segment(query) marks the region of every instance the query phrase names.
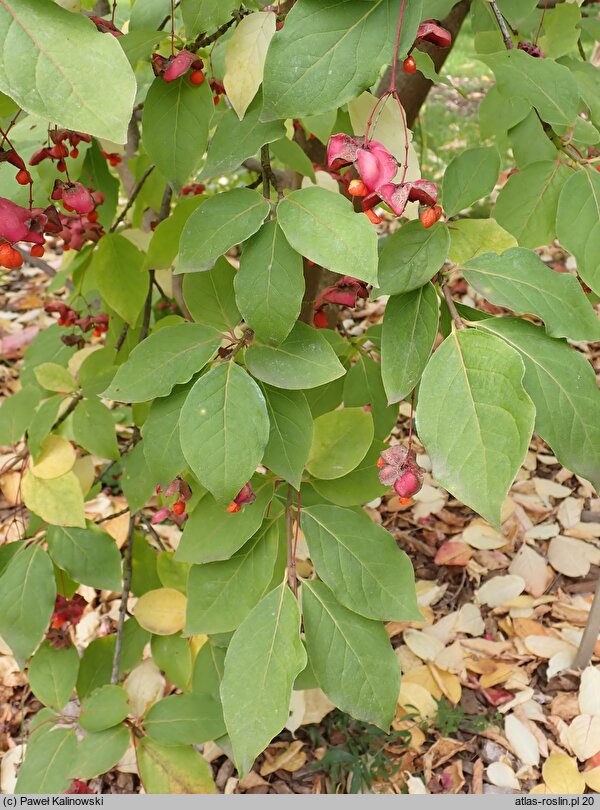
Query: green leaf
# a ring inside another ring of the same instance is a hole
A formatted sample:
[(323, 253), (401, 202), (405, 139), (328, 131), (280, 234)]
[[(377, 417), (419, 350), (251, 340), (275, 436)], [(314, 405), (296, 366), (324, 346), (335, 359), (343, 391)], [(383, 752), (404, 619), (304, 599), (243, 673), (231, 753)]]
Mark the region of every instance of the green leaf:
[(422, 377), (416, 414), (418, 434), (431, 458), (434, 478), (460, 500), (478, 512), (494, 526), (499, 526), (502, 504), (526, 454), (533, 429), (535, 409), (522, 384), (524, 365), (518, 353), (493, 335), (468, 329), (452, 333), (433, 354)]
[(237, 0), (182, 0), (181, 8), (187, 39), (193, 39), (202, 33), (211, 32), (217, 29), (230, 18), (232, 9), (239, 7)]
[(274, 473), (288, 482), (297, 490), (299, 489), (303, 470), (309, 455), (313, 433), (313, 419), (305, 394), (300, 391), (287, 391), (263, 385), (262, 389), (265, 396), (270, 424), (270, 432), (263, 458), (263, 464)]
[[(382, 67), (391, 62), (401, 0), (365, 2), (358, 0), (335, 0), (325, 5), (318, 0), (299, 0), (287, 16), (285, 27), (274, 36), (267, 55), (264, 79), (265, 119), (298, 117), (326, 112), (347, 102), (375, 83)], [(421, 16), (421, 1), (408, 3), (405, 12), (398, 52), (403, 53), (412, 45)], [(357, 58), (357, 54), (362, 54), (366, 58)]]
[(517, 240), (506, 231), (492, 218), (486, 219), (464, 219), (453, 222), (450, 231), (451, 242), (447, 257), (455, 264), (461, 264), (483, 253), (491, 252), (499, 254), (512, 247), (517, 247)]
[(246, 363), (249, 370), (255, 377), (262, 381), (279, 388), (295, 390), (313, 388), (341, 377), (345, 371), (328, 341), (315, 329), (302, 322), (297, 322), (285, 341), (277, 347), (270, 346), (255, 341), (246, 352)]
[(306, 466), (311, 475), (321, 479), (335, 479), (347, 474), (356, 467), (366, 454), (373, 440), (374, 432), (372, 415), (361, 408), (346, 408), (327, 413), (315, 419), (313, 438), (309, 458)]
[(153, 472), (147, 465), (143, 440), (136, 444), (134, 448), (128, 452), (122, 462), (122, 475), (119, 481), (131, 511), (135, 512), (144, 506), (153, 493), (156, 485), (156, 480)]
[(386, 294), (397, 294), (420, 288), (440, 270), (446, 259), (450, 240), (448, 228), (442, 223), (437, 223), (426, 230), (418, 219), (404, 225), (384, 242), (379, 261), (379, 292)]
[(493, 253), (483, 254), (463, 265), (463, 274), (468, 283), (493, 304), (506, 307), (517, 313), (537, 315), (545, 323), (548, 334), (553, 337), (567, 337), (576, 341), (592, 341), (600, 339), (600, 322), (586, 298), (580, 285), (575, 277), (567, 273), (558, 273), (550, 268), (532, 251), (522, 248), (511, 248), (499, 256)]
[(153, 636), (151, 643), (152, 658), (159, 668), (163, 670), (168, 680), (184, 691), (189, 689), (192, 673), (192, 653), (188, 640), (178, 634), (168, 636)]
[(528, 16), (532, 12), (536, 5), (536, 0), (498, 0), (498, 5), (499, 9), (513, 27), (517, 28)]
[(488, 195), (493, 189), (497, 181), (500, 169), (500, 156), (496, 147), (480, 147), (466, 150), (452, 159), (445, 171), (443, 183), (443, 205), (446, 216), (452, 217), (478, 200)]
[[(93, 641), (85, 648), (80, 664), (80, 668), (77, 683), (77, 692), (81, 700), (90, 694), (100, 686), (110, 683), (116, 639), (116, 634), (98, 638)], [(119, 667), (119, 676), (129, 671), (140, 662), (145, 647), (150, 640), (150, 633), (142, 629), (135, 619), (131, 618), (124, 623), (123, 639)]]
[(70, 767), (69, 773), (72, 778), (87, 780), (108, 772), (116, 765), (123, 756), (130, 744), (131, 738), (131, 731), (125, 725), (119, 725), (96, 733), (88, 733), (78, 745), (75, 755), (74, 760)]
[(511, 318), (495, 318), (482, 321), (477, 327), (501, 338), (519, 352), (525, 365), (523, 384), (536, 408), (535, 431), (549, 444), (560, 463), (593, 483), (596, 489), (600, 488), (600, 397), (593, 369), (582, 354), (568, 346), (566, 342), (548, 337), (543, 329), (521, 319)]
[(34, 694), (41, 702), (58, 712), (62, 710), (69, 700), (76, 684), (79, 667), (79, 656), (75, 646), (71, 646), (65, 649), (57, 649), (45, 640), (31, 659), (28, 668), (28, 675), (29, 683)]
[[(236, 631), (229, 645), (225, 661), (225, 670), (221, 685), (221, 695), (226, 728), (233, 747), (236, 766), (241, 777), (248, 773), (255, 759), (281, 730), (287, 722), (293, 683), (296, 677), (305, 667), (307, 658), (300, 639), (300, 613), (297, 601), (285, 581), (260, 601)], [(256, 688), (261, 684), (268, 684), (268, 689)]]
[(328, 501), (339, 506), (358, 506), (383, 496), (389, 489), (379, 483), (377, 464), (381, 451), (385, 449), (383, 442), (376, 440), (362, 460), (351, 472), (346, 475), (336, 479), (327, 480), (323, 479), (315, 479), (311, 482), (318, 494)]
[(567, 54), (576, 48), (581, 33), (579, 25), (581, 21), (581, 12), (576, 3), (571, 4), (566, 3), (557, 5), (554, 9), (548, 12), (544, 19), (544, 34), (539, 41), (539, 46), (546, 58), (556, 59)]
[(97, 689), (84, 699), (81, 705), (81, 710), (78, 722), (81, 728), (90, 732), (99, 732), (117, 725), (127, 717), (130, 712), (127, 693), (123, 687), (115, 685), (107, 684)]
[(510, 130), (508, 135), (517, 168), (523, 168), (532, 163), (547, 160), (555, 161), (557, 157), (557, 149), (544, 130), (543, 125), (536, 111), (532, 108), (526, 117)]
[(325, 584), (315, 580), (304, 580), (302, 586), (302, 602), (304, 626), (308, 656), (319, 685), (331, 701), (337, 706), (357, 719), (374, 724), (387, 731), (394, 717), (400, 686), (400, 668), (383, 625), (352, 612), (338, 602)]
[(239, 324), (241, 317), (235, 300), (234, 283), (236, 272), (225, 258), (221, 257), (216, 262), (213, 268), (203, 273), (188, 274), (184, 276), (183, 285), (183, 296), (186, 304), (192, 316), (196, 322), (225, 331), (232, 331)]
[[(278, 222), (291, 246), (306, 258), (339, 274), (353, 276), (371, 284), (377, 284), (377, 233), (365, 216), (355, 213), (351, 202), (339, 194), (315, 186), (291, 192), (277, 206)], [(349, 0), (353, 5), (357, 0)]]
[(397, 419), (398, 411), (397, 407), (389, 406), (382, 378), (382, 367), (366, 354), (360, 352), (355, 363), (349, 370), (345, 377), (343, 399), (346, 407), (368, 406), (373, 420), (375, 438), (385, 439), (389, 434)]
[(192, 470), (203, 485), (212, 492), (215, 497), (224, 501), (231, 501), (253, 474), (262, 457), (269, 436), (269, 421), (264, 397), (258, 386), (242, 368), (232, 361), (215, 367), (197, 381), (191, 390), (182, 409), (182, 422), (185, 426), (187, 435), (182, 443), (183, 451)]
[(42, 396), (38, 388), (33, 386), (23, 388), (4, 400), (0, 409), (0, 444), (9, 445), (17, 443), (22, 437), (29, 425)]
[(270, 583), (278, 549), (278, 525), (266, 522), (261, 529), (245, 546), (228, 560), (192, 566), (188, 582), (188, 596), (185, 633), (189, 635), (222, 633), (236, 629), (266, 592)]
[(69, 786), (71, 781), (69, 775), (75, 754), (77, 745), (75, 729), (50, 727), (48, 723), (31, 736), (27, 746), (25, 760), (20, 769), (15, 789), (15, 794), (63, 794)]
[(192, 85), (186, 75), (172, 82), (165, 82), (162, 77), (156, 77), (147, 94), (143, 109), (143, 144), (149, 157), (163, 176), (177, 188), (181, 187), (195, 171), (206, 149), (210, 122), (214, 111), (212, 93), (206, 81), (200, 86)]
[(35, 476), (28, 469), (22, 479), (22, 492), (23, 500), (29, 509), (49, 524), (85, 528), (84, 499), (79, 481), (74, 473), (70, 471), (56, 478), (50, 479), (42, 479)]
[(160, 745), (146, 736), (137, 745), (137, 758), (140, 775), (146, 793), (163, 795), (172, 794), (207, 794), (216, 792), (209, 764), (192, 746), (168, 746)]
[(115, 424), (110, 412), (104, 404), (98, 399), (85, 399), (78, 404), (73, 414), (72, 421), (73, 437), (77, 444), (90, 452), (104, 459), (115, 460), (119, 459), (119, 450), (116, 437)]
[(418, 383), (430, 357), (437, 334), (439, 315), (439, 300), (434, 287), (430, 282), (421, 288), (401, 295), (393, 296), (388, 300), (385, 311), (382, 333), (382, 372), (383, 382), (389, 402), (398, 402), (408, 396)]
[(127, 402), (142, 402), (168, 395), (175, 385), (187, 382), (208, 363), (220, 345), (221, 337), (213, 328), (200, 324), (183, 323), (178, 325), (167, 327), (152, 334), (134, 348), (126, 362), (120, 366), (114, 379), (103, 395), (110, 399)]
[(559, 197), (556, 223), (557, 235), (563, 246), (575, 256), (579, 274), (583, 279), (596, 293), (600, 295), (600, 173), (593, 170), (580, 171), (572, 174), (563, 187)]
[(16, 101), (24, 110), (65, 128), (81, 131), (119, 143), (125, 143), (136, 90), (134, 74), (117, 40), (111, 36), (99, 36), (96, 27), (82, 15), (73, 14), (46, 0), (11, 0), (0, 7), (0, 39), (3, 45), (0, 73), (0, 89)]
[(306, 397), (312, 414), (314, 418), (322, 414), (333, 410), (339, 406), (342, 401), (345, 383), (345, 377), (341, 377), (331, 382), (304, 391)]
[(38, 384), (48, 391), (54, 391), (62, 393), (69, 393), (74, 391), (77, 387), (73, 377), (67, 369), (55, 363), (48, 362), (40, 365), (35, 369), (34, 373)]
[(148, 276), (144, 268), (144, 255), (126, 238), (117, 234), (107, 234), (101, 239), (92, 259), (92, 268), (98, 288), (103, 298), (112, 309), (131, 326), (134, 326), (144, 304), (148, 290)]
[(531, 248), (549, 244), (553, 241), (556, 235), (555, 222), (559, 196), (564, 185), (571, 174), (568, 168), (559, 162), (549, 161), (541, 161), (529, 165), (517, 173), (510, 176), (506, 184), (500, 191), (493, 213), (498, 224), (514, 236), (521, 246)]
[(262, 98), (260, 92), (250, 105), (241, 121), (233, 109), (227, 109), (220, 119), (211, 140), (205, 164), (200, 175), (200, 179), (217, 177), (238, 169), (245, 160), (255, 155), (263, 145), (271, 143), (285, 136), (285, 129), (282, 121), (260, 122), (259, 117), (262, 111)]
[(395, 541), (385, 529), (373, 523), (365, 513), (329, 505), (319, 504), (302, 510), (301, 524), (308, 546), (311, 558), (319, 575), (342, 605), (368, 618), (382, 620), (421, 621), (421, 615), (417, 605), (413, 569), (409, 559), (397, 546)]
[(145, 268), (166, 269), (170, 268), (178, 252), (180, 238), (185, 224), (190, 216), (206, 199), (202, 194), (180, 200), (170, 215), (158, 224), (152, 235), (145, 260)]
[(269, 204), (257, 191), (244, 188), (238, 188), (220, 193), (208, 199), (190, 216), (183, 229), (180, 246), (178, 273), (195, 272), (209, 270), (218, 258), (233, 246), (246, 240), (258, 230), (270, 210)]
[(237, 304), (248, 326), (254, 330), (256, 339), (264, 343), (278, 345), (288, 336), (300, 313), (305, 287), (302, 258), (289, 244), (276, 221), (272, 220), (263, 225), (259, 231), (244, 245), (239, 269), (234, 282)]
[(166, 32), (155, 30), (151, 28), (135, 28), (117, 39), (133, 69), (135, 69), (139, 61), (146, 59), (150, 53), (156, 49), (156, 45), (166, 38)]
[(262, 523), (267, 508), (273, 497), (273, 482), (264, 477), (255, 476), (251, 481), (257, 499), (237, 513), (228, 513), (225, 506), (209, 494), (205, 495), (193, 511), (185, 525), (182, 537), (175, 555), (176, 560), (199, 564), (227, 559), (243, 546), (245, 542), (257, 532)]
[(577, 85), (570, 71), (565, 67), (549, 59), (540, 59), (532, 56), (519, 49), (513, 49), (478, 57), (494, 71), (499, 92), (507, 96), (513, 95), (525, 99), (538, 111), (543, 121), (549, 124), (572, 126), (577, 115), (580, 101)]
[(50, 555), (55, 563), (64, 570), (77, 582), (100, 589), (119, 591), (121, 587), (121, 558), (119, 550), (113, 538), (90, 523), (87, 528), (68, 528), (56, 526), (49, 526), (46, 538)]
[(500, 133), (506, 132), (523, 120), (531, 110), (531, 106), (525, 99), (512, 95), (503, 95), (499, 90), (496, 84), (493, 84), (485, 95), (479, 107), (479, 126), (482, 140), (495, 137)]
[(20, 550), (13, 556), (0, 579), (0, 634), (10, 648), (21, 669), (42, 639), (54, 608), (56, 592), (53, 568), (48, 554), (38, 544), (33, 544)]
[(152, 706), (144, 721), (144, 727), (150, 738), (158, 743), (166, 745), (198, 744), (217, 739), (226, 733), (220, 703), (209, 695), (192, 694), (173, 695), (159, 701)]
[(174, 391), (170, 396), (157, 399), (153, 402), (148, 415), (142, 428), (142, 432), (144, 453), (148, 466), (154, 474), (156, 480), (164, 484), (169, 483), (188, 466), (181, 447), (180, 438), (180, 432), (181, 410), (190, 390), (189, 386), (182, 386)]

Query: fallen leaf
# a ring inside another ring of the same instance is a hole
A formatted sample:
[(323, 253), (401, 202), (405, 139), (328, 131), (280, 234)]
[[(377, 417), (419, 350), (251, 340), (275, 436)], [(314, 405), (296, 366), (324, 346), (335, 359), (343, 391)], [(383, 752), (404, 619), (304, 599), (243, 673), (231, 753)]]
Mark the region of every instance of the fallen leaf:
[(584, 576), (589, 572), (590, 566), (590, 561), (584, 550), (580, 547), (585, 543), (568, 537), (558, 536), (550, 542), (548, 550), (548, 559), (553, 568), (558, 572), (570, 577), (580, 577)]
[(513, 752), (524, 765), (531, 765), (538, 766), (540, 757), (539, 746), (536, 738), (523, 722), (513, 714), (506, 716), (504, 725), (505, 735), (510, 745)]
[(415, 683), (407, 683), (406, 680), (402, 680), (398, 703), (405, 711), (409, 713), (415, 710), (422, 719), (430, 719), (436, 716), (438, 711), (438, 707), (436, 702), (428, 690), (421, 686)]
[(573, 751), (579, 760), (583, 761), (597, 754), (600, 750), (600, 717), (591, 715), (581, 714), (573, 719), (569, 727), (568, 734), (569, 743)]
[(453, 540), (450, 540), (443, 543), (439, 548), (434, 559), (434, 563), (438, 565), (457, 566), (465, 566), (473, 554), (472, 548), (465, 543)]
[(456, 624), (456, 631), (464, 633), (473, 636), (479, 636), (483, 634), (485, 630), (485, 624), (481, 615), (481, 612), (477, 605), (470, 603), (466, 603), (459, 609)]
[(520, 784), (513, 769), (505, 762), (498, 761), (490, 764), (486, 770), (487, 776), (490, 783), (499, 787), (503, 787), (518, 790), (520, 789)]
[(600, 670), (592, 666), (588, 666), (582, 671), (578, 699), (579, 703), (580, 713), (584, 715), (600, 716)]
[(556, 794), (582, 794), (585, 789), (585, 780), (583, 775), (579, 771), (575, 760), (564, 753), (552, 753), (545, 762), (542, 768), (542, 775), (545, 783), (551, 793)]
[(151, 706), (163, 697), (165, 683), (160, 671), (152, 659), (148, 658), (143, 661), (131, 671), (123, 683), (124, 688), (128, 695), (129, 703), (132, 709), (132, 714), (136, 717), (142, 717)]
[(509, 574), (522, 577), (525, 582), (525, 589), (534, 596), (541, 596), (544, 592), (548, 584), (550, 571), (543, 558), (538, 554), (528, 545), (524, 544), (519, 551), (511, 563), (508, 570)]
[(564, 529), (568, 529), (577, 525), (580, 521), (585, 499), (568, 496), (560, 504), (557, 513), (557, 518)]
[(419, 658), (423, 660), (434, 660), (439, 653), (444, 649), (444, 644), (433, 636), (426, 634), (421, 631), (410, 628), (405, 631), (404, 636), (404, 642), (413, 653)]
[(564, 498), (570, 496), (572, 493), (570, 488), (557, 483), (551, 479), (535, 477), (532, 480), (536, 493), (543, 499), (547, 499), (548, 497), (559, 498)]
[(490, 607), (498, 607), (516, 597), (523, 592), (525, 585), (525, 581), (522, 576), (510, 575), (502, 575), (493, 577), (482, 585), (475, 593), (479, 602)]
[(280, 769), (292, 772), (296, 771), (305, 764), (307, 757), (306, 753), (301, 750), (305, 744), (301, 741), (297, 740), (291, 743), (287, 748), (283, 750), (275, 757), (264, 762), (260, 769), (260, 775), (264, 777)]
[(505, 545), (507, 541), (498, 531), (481, 519), (476, 519), (467, 527), (463, 531), (462, 537), (465, 542), (474, 548), (482, 550), (489, 550), (498, 549)]

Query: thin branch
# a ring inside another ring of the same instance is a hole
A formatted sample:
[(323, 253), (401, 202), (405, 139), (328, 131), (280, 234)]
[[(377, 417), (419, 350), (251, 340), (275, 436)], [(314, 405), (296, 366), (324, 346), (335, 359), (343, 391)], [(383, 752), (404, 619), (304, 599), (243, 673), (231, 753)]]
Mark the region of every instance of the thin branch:
[(69, 405), (60, 417), (55, 421), (50, 430), (51, 432), (61, 425), (75, 409), (76, 407), (83, 398), (83, 394), (79, 393), (74, 396)]
[(504, 42), (506, 49), (510, 50), (514, 48), (513, 42), (505, 20), (497, 6), (496, 0), (491, 0), (490, 5), (498, 23)]
[(129, 324), (125, 323), (119, 336), (115, 344), (115, 349), (117, 353), (120, 350), (124, 343), (128, 333), (129, 328)]
[(268, 144), (261, 146), (261, 171), (263, 192), (263, 196), (268, 200), (270, 200), (270, 181), (271, 171), (269, 149)]
[(135, 201), (146, 181), (155, 168), (155, 164), (151, 164), (146, 170), (132, 191), (126, 204), (123, 210), (111, 226), (108, 233), (114, 232), (118, 226), (123, 220)]
[(232, 25), (241, 20), (248, 12), (238, 10), (233, 12), (232, 18), (222, 25), (211, 35), (207, 36), (203, 33), (196, 39), (191, 49), (195, 53), (198, 49), (206, 47), (214, 42), (226, 33)]
[(100, 524), (117, 518), (129, 512), (130, 511), (129, 507), (125, 507), (125, 508), (115, 513), (109, 515), (105, 517), (99, 519), (94, 523)]
[(588, 666), (594, 651), (596, 643), (600, 634), (600, 582), (597, 580), (596, 588), (586, 625), (581, 639), (574, 663), (575, 668), (583, 669)]
[(41, 270), (50, 277), (56, 276), (57, 271), (42, 259), (30, 255), (30, 253), (21, 248), (16, 248), (23, 258), (26, 263)]
[(141, 343), (148, 335), (150, 322), (152, 303), (153, 282), (155, 273), (155, 269), (149, 269), (149, 286), (144, 307), (143, 320), (138, 343)]
[(294, 549), (293, 515), (292, 513), (293, 489), (291, 485), (288, 486), (285, 517), (286, 517), (287, 560), (288, 582), (293, 593), (297, 595), (297, 582), (296, 561)]
[(166, 549), (160, 537), (152, 525), (150, 521), (146, 516), (139, 512), (139, 518), (141, 522), (148, 532), (152, 537), (160, 549), (160, 550), (165, 551)]
[(466, 327), (464, 322), (456, 309), (455, 303), (446, 284), (442, 282), (441, 289), (443, 293), (449, 310), (453, 321), (457, 329), (465, 329)]
[(126, 543), (125, 562), (125, 569), (123, 583), (123, 588), (119, 610), (115, 647), (111, 677), (111, 684), (117, 685), (119, 677), (119, 668), (125, 619), (127, 611), (127, 604), (131, 585), (133, 541), (135, 522), (135, 518), (133, 513), (130, 518), (129, 532)]

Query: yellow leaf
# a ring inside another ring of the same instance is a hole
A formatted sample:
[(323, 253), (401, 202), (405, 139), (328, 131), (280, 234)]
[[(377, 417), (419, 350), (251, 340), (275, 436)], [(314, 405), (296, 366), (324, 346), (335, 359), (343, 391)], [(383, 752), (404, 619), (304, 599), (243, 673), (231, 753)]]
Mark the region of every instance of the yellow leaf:
[(71, 393), (77, 388), (74, 379), (67, 369), (56, 363), (47, 362), (39, 365), (33, 370), (37, 381), (42, 387), (48, 391), (63, 393)]
[(70, 471), (75, 463), (76, 455), (74, 450), (71, 444), (68, 440), (61, 436), (50, 434), (42, 441), (41, 450), (37, 463), (31, 466), (31, 471), (37, 478), (46, 479), (54, 479), (59, 477)]
[(583, 772), (582, 776), (583, 776), (588, 787), (596, 793), (600, 793), (600, 766)]
[(438, 710), (437, 703), (427, 689), (414, 683), (407, 683), (403, 679), (401, 686), (398, 702), (407, 713), (412, 713), (414, 710), (424, 719), (435, 717)]
[(582, 794), (585, 789), (585, 780), (583, 775), (579, 771), (575, 760), (567, 755), (562, 753), (553, 753), (548, 758), (544, 764), (542, 770), (542, 775), (546, 785), (552, 794)]
[[(446, 698), (453, 704), (459, 704), (462, 694), (462, 689), (460, 679), (456, 674), (444, 671), (440, 669), (432, 663), (427, 664), (430, 669), (433, 677)], [(431, 693), (436, 697), (436, 692)]]
[(263, 78), (264, 65), (269, 44), (275, 32), (276, 16), (274, 12), (258, 12), (242, 18), (227, 44), (225, 55), (225, 66), (224, 85), (228, 98), (241, 121), (258, 90)]
[(184, 628), (187, 599), (181, 592), (170, 588), (160, 588), (146, 592), (140, 597), (135, 607), (134, 613), (138, 622), (143, 628), (156, 635), (170, 635), (180, 631)]
[(402, 684), (415, 684), (424, 688), (436, 699), (441, 698), (442, 694), (441, 686), (437, 683), (431, 671), (427, 665), (423, 665), (407, 673), (402, 675)]
[(95, 477), (95, 469), (93, 459), (91, 455), (87, 455), (76, 458), (72, 471), (78, 480), (84, 497), (87, 495), (93, 485)]
[(589, 666), (582, 671), (579, 694), (579, 705), (581, 714), (600, 716), (600, 670), (593, 666)]
[(22, 487), (23, 501), (29, 509), (49, 524), (61, 526), (86, 528), (83, 496), (79, 482), (75, 474), (70, 471), (59, 477), (47, 480), (39, 478), (33, 475), (31, 470), (27, 470), (23, 478)]
[(136, 717), (142, 717), (152, 705), (163, 697), (165, 683), (160, 671), (152, 659), (147, 658), (134, 668), (124, 681), (123, 686), (128, 695), (128, 700), (132, 710), (132, 714)]
[(197, 634), (189, 637), (188, 641), (190, 648), (193, 662), (201, 649), (208, 640), (208, 635), (204, 634)]
[(582, 761), (591, 758), (600, 751), (600, 717), (582, 714), (574, 718), (568, 729), (568, 740), (571, 747), (578, 759)]
[(266, 776), (280, 769), (290, 772), (294, 772), (300, 768), (305, 764), (307, 758), (306, 754), (301, 750), (305, 744), (302, 741), (296, 740), (289, 745), (289, 747), (281, 751), (277, 756), (272, 759), (266, 760), (261, 767), (260, 772), (260, 776)]

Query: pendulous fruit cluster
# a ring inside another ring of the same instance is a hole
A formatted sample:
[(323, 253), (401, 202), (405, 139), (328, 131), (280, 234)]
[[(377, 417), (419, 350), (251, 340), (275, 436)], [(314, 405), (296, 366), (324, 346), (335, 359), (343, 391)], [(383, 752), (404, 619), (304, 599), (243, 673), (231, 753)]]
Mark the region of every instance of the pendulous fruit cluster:
[(393, 487), (403, 503), (408, 503), (412, 497), (422, 489), (424, 470), (418, 465), (413, 451), (401, 445), (395, 445), (382, 452), (377, 463), (379, 470), (379, 480), (385, 486)]
[(369, 294), (366, 283), (351, 276), (342, 276), (334, 285), (324, 288), (317, 298), (315, 304), (315, 310), (313, 318), (313, 324), (318, 328), (326, 328), (328, 324), (328, 320), (323, 308), (328, 304), (337, 304), (353, 308), (356, 306), (357, 298), (367, 299)]
[(227, 508), (227, 512), (234, 513), (241, 511), (243, 506), (246, 504), (250, 504), (254, 502), (256, 498), (253, 488), (250, 482), (247, 482), (238, 493)]

